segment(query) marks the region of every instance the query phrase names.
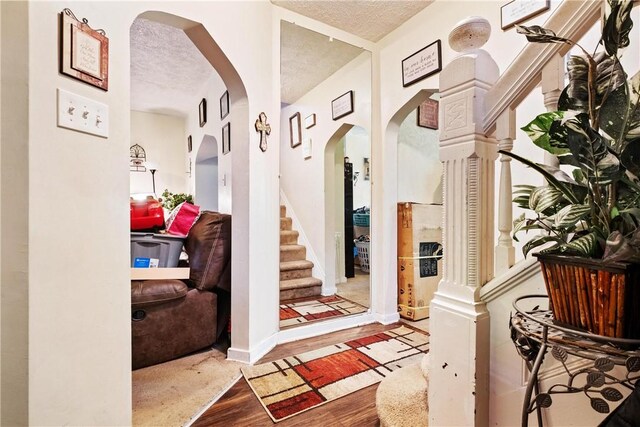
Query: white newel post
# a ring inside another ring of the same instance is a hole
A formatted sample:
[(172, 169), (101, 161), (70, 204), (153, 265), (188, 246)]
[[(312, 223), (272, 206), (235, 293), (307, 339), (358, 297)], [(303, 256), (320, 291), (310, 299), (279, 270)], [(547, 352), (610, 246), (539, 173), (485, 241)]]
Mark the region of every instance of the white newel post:
[(495, 139), (485, 137), (482, 128), (486, 94), (498, 78), (498, 67), (488, 53), (480, 48), (488, 40), (491, 25), (483, 18), (473, 17), (460, 22), (449, 35), (449, 43), (455, 51), (462, 52), (440, 73), (441, 111), (440, 156), (444, 167), (444, 218), (443, 227), (444, 265), (443, 278), (431, 303), (429, 387), (429, 424), (435, 426), (484, 426), (488, 424), (489, 391), (489, 314), (479, 295), (480, 287), (493, 277), (494, 229), (494, 167), (497, 156), (497, 143)]

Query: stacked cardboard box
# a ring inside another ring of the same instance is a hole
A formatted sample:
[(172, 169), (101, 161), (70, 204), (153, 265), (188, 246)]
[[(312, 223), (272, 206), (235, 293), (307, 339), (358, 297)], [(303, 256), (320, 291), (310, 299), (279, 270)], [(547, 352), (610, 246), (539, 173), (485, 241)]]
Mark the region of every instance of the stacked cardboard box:
[(429, 305), (435, 291), (442, 276), (442, 206), (404, 202), (400, 202), (398, 206), (398, 308), (401, 316), (408, 319), (417, 320), (429, 317)]

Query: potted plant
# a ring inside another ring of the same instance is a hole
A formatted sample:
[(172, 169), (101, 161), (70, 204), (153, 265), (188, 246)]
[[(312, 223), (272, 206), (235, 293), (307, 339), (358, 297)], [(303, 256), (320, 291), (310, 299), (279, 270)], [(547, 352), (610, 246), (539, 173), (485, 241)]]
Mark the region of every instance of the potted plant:
[(640, 218), (640, 72), (629, 80), (619, 60), (619, 52), (630, 44), (629, 33), (633, 25), (630, 15), (633, 4), (631, 0), (609, 0), (599, 47), (593, 55), (571, 40), (557, 36), (553, 31), (536, 26), (518, 26), (518, 33), (524, 34), (530, 42), (547, 43), (563, 43), (578, 47), (582, 54), (568, 60), (569, 83), (560, 96), (557, 111), (540, 114), (523, 129), (537, 146), (556, 156), (564, 170), (572, 170), (572, 176), (558, 168), (535, 163), (510, 152), (500, 151), (534, 169), (546, 178), (547, 184), (542, 186), (516, 186), (514, 201), (518, 206), (533, 211), (533, 216), (522, 216), (514, 221), (514, 233), (531, 230), (544, 230), (523, 247), (525, 256), (535, 248), (545, 247), (536, 254), (540, 262), (555, 320), (602, 335), (627, 338), (640, 338), (640, 322), (630, 317), (640, 312), (640, 232), (638, 228)]
[(162, 194), (161, 202), (164, 208), (170, 211), (172, 210), (181, 203), (185, 202), (193, 204), (193, 198), (191, 194), (181, 193), (172, 193), (166, 188)]

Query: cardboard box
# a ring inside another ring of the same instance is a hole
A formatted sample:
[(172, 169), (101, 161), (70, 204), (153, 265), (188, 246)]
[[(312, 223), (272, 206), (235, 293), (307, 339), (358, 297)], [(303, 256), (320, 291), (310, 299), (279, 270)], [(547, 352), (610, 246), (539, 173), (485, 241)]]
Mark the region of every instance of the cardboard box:
[(401, 317), (413, 320), (419, 320), (429, 317), (429, 305), (442, 276), (442, 205), (433, 205), (404, 202), (400, 202), (398, 206), (398, 309)]

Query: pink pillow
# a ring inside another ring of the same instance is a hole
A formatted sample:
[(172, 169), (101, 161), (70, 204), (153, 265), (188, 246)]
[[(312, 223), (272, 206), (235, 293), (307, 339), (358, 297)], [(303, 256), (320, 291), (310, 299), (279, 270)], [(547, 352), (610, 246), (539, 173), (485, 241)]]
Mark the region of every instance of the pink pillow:
[(183, 202), (172, 210), (166, 222), (166, 229), (167, 233), (175, 235), (186, 236), (193, 225), (197, 220), (200, 214), (200, 207), (187, 202)]

